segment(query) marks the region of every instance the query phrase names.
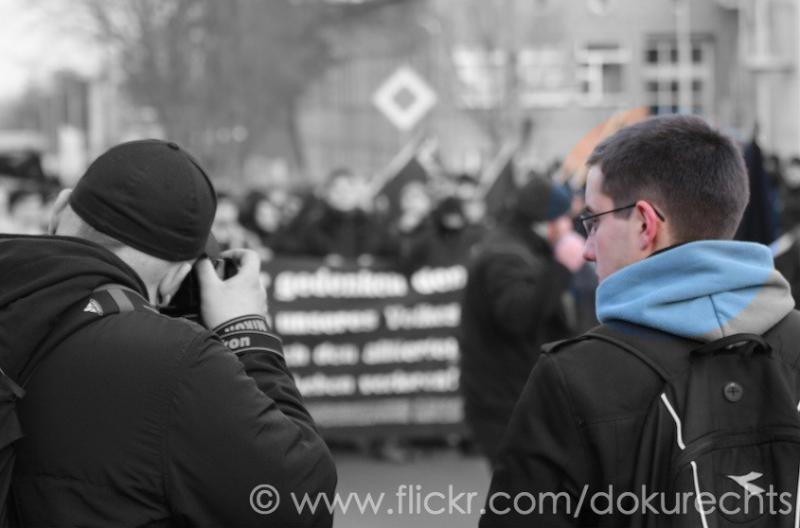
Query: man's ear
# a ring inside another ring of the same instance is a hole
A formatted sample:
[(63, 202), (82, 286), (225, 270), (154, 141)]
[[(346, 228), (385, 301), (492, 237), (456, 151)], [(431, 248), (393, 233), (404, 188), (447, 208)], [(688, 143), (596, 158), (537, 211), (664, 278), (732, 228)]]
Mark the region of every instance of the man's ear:
[(72, 189), (63, 189), (59, 194), (54, 202), (48, 227), (48, 235), (55, 235), (61, 220), (61, 216), (66, 208), (68, 204)]
[(157, 305), (162, 306), (167, 305), (178, 290), (183, 281), (191, 271), (193, 266), (192, 262), (184, 262), (171, 266), (158, 285), (158, 296)]
[(641, 224), (639, 232), (639, 245), (641, 250), (650, 251), (655, 251), (659, 243), (663, 242), (666, 234), (664, 230), (663, 222), (661, 221), (652, 205), (648, 202), (644, 200), (639, 200), (636, 204), (636, 213), (639, 217)]

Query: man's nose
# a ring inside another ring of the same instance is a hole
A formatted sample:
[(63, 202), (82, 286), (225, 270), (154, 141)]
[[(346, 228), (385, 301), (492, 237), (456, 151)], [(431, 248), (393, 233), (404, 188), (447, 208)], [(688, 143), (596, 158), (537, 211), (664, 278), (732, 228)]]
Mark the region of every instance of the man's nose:
[(583, 256), (586, 261), (593, 262), (596, 260), (595, 249), (594, 244), (593, 237), (589, 236), (585, 241), (584, 245)]

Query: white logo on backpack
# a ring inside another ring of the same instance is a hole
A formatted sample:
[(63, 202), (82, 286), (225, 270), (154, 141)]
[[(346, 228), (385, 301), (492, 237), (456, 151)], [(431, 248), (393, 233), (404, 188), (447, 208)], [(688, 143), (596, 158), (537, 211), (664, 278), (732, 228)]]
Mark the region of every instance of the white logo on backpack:
[(86, 312), (94, 313), (101, 316), (103, 315), (103, 310), (100, 304), (94, 299), (90, 299), (89, 303), (86, 306), (83, 311)]
[(761, 473), (751, 471), (750, 473), (741, 476), (731, 475), (726, 475), (744, 488), (747, 496), (753, 495), (758, 496), (766, 490), (752, 483), (752, 481), (757, 480), (764, 475)]

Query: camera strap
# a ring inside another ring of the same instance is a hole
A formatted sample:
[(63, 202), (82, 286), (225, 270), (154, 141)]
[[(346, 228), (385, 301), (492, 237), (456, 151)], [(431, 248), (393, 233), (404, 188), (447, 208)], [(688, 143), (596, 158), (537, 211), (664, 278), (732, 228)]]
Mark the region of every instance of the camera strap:
[(248, 352), (267, 350), (282, 356), (283, 347), (281, 339), (272, 332), (265, 318), (258, 315), (247, 315), (227, 321), (212, 330), (220, 339), (227, 348), (238, 355)]

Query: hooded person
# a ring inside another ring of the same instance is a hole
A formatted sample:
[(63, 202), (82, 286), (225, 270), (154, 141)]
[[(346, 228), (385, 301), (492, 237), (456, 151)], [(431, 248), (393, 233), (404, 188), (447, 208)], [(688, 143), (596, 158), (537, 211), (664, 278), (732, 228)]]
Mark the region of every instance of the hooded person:
[[(204, 170), (191, 155), (173, 142), (142, 140), (117, 145), (95, 160), (72, 191), (64, 190), (56, 202), (49, 236), (0, 236), (0, 365), (5, 373), (24, 387), (26, 395), (16, 406), (24, 437), (15, 444), (16, 458), (11, 497), (21, 526), (332, 526), (328, 512), (298, 513), (287, 499), (279, 504), (275, 493), (332, 493), (337, 479), (330, 455), (305, 407), (283, 359), (282, 344), (267, 322), (266, 295), (259, 281), (260, 265), (252, 251), (236, 250), (224, 254), (239, 267), (235, 276), (222, 281), (204, 255), (216, 206), (215, 190)], [(168, 303), (194, 265), (200, 287), (202, 325), (160, 314), (157, 308)]]
[(482, 225), (470, 223), (466, 215), (463, 202), (453, 195), (440, 201), (421, 222), (417, 229), (407, 235), (401, 246), (400, 257), (401, 268), (408, 274), (425, 266), (434, 267), (445, 267), (463, 263), (467, 261), (473, 248), (482, 240), (486, 232)]
[(519, 190), (515, 204), (505, 222), (486, 235), (469, 265), (468, 278), (462, 303), (459, 337), (461, 352), (461, 390), (464, 397), (465, 419), (479, 448), (493, 465), (500, 440), (530, 371), (538, 358), (540, 346), (545, 342), (569, 337), (571, 329), (563, 298), (568, 291), (573, 273), (583, 265), (582, 240), (571, 229), (569, 213), (572, 198), (567, 190), (546, 179), (534, 178)]

